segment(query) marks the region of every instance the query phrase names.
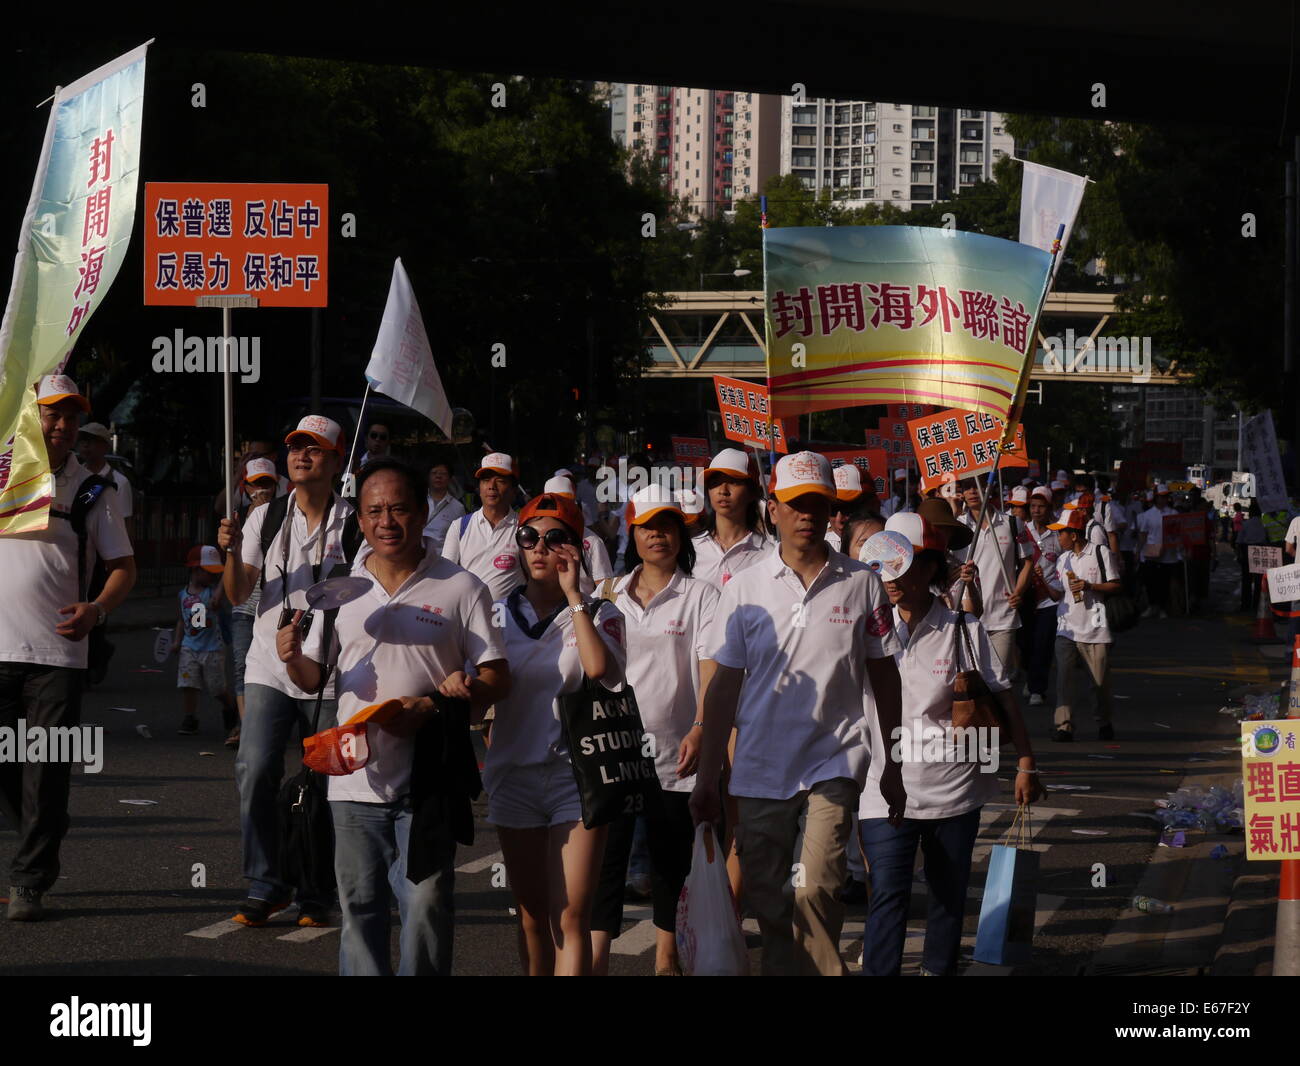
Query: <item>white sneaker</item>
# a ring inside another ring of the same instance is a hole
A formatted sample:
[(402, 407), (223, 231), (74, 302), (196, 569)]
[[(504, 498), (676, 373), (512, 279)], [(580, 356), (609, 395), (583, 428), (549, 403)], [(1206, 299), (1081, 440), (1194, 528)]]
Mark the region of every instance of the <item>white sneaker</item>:
[(1029, 706), (1040, 706), (1044, 704), (1044, 699), (1042, 695), (1034, 692), (1029, 698)]
[(1149, 606), (1141, 615), (1142, 618), (1150, 618), (1155, 616), (1157, 612), (1157, 608), (1153, 606)]

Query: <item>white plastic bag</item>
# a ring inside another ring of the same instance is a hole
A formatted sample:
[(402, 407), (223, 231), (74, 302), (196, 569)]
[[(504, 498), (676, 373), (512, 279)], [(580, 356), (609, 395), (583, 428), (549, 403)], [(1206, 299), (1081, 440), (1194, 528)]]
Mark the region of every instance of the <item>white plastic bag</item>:
[(748, 953), (726, 870), (725, 857), (718, 848), (710, 824), (702, 823), (696, 827), (691, 868), (678, 901), (676, 915), (676, 941), (683, 972), (695, 976), (742, 976), (748, 974)]

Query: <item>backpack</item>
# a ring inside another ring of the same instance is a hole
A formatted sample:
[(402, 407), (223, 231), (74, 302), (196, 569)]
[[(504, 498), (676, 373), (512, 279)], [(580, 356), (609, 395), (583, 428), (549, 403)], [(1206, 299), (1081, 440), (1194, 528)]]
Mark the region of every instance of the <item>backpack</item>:
[(89, 513), (107, 488), (117, 489), (115, 478), (92, 474), (82, 481), (77, 490), (70, 512), (66, 514), (50, 510), (49, 515), (69, 520), (72, 528), (77, 537), (78, 581), (78, 597), (84, 597), (86, 593), (86, 549), (88, 537), (87, 522)]
[[(265, 587), (266, 559), (273, 541), (283, 524), (293, 494), (289, 493), (272, 500), (265, 505), (268, 509), (262, 528), (260, 542), (263, 559), (260, 580)], [(341, 545), (344, 556), (344, 562), (336, 565), (326, 577), (345, 575), (353, 562), (362, 542), (357, 511), (354, 509), (345, 520), (341, 536)]]
[[(1122, 632), (1132, 628), (1137, 624), (1140, 617), (1136, 602), (1124, 592), (1120, 591), (1103, 597), (1108, 629), (1113, 633)], [(1097, 552), (1097, 560), (1102, 583), (1109, 582), (1105, 566), (1104, 551), (1102, 547), (1094, 545)]]

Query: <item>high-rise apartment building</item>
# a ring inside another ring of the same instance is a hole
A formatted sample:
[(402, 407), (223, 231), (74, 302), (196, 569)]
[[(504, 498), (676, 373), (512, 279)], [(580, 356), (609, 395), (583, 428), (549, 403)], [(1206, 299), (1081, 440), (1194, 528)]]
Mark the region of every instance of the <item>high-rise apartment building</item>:
[(648, 153), (668, 193), (687, 200), (692, 214), (701, 218), (732, 209), (737, 199), (758, 193), (769, 176), (780, 172), (781, 97), (751, 93), (638, 84), (620, 86), (622, 98), (622, 127), (614, 109), (610, 109), (614, 139), (634, 150)]
[(816, 100), (799, 103), (786, 96), (782, 101), (780, 173), (794, 173), (811, 190), (831, 189), (833, 198), (852, 207), (889, 202), (906, 211), (913, 205), (949, 199), (980, 181), (990, 179), (995, 161), (1014, 152), (1014, 140), (1005, 132), (1002, 114), (989, 111), (867, 101)]

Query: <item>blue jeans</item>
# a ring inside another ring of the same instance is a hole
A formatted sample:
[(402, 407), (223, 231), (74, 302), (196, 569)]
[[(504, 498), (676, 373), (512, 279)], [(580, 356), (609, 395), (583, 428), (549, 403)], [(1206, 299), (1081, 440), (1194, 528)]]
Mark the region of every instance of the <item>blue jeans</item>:
[(253, 639), (254, 615), (236, 612), (232, 614), (232, 659), (234, 678), (234, 691), (238, 694), (244, 693), (245, 663)]
[(335, 870), (343, 919), (340, 953), (340, 976), (391, 976), (391, 902), (395, 895), (401, 923), (399, 972), (401, 976), (451, 976), (454, 909), (453, 897), (455, 841), (447, 839), (439, 869), (416, 886), (407, 877), (407, 852), (413, 813), (406, 800), (390, 804), (332, 800), (330, 804), (335, 828)]
[(979, 830), (980, 808), (964, 814), (942, 819), (906, 819), (897, 831), (883, 818), (861, 819), (860, 837), (869, 867), (871, 894), (866, 926), (863, 966), (863, 976), (896, 976), (900, 974), (912, 885), (914, 861), (918, 843), (922, 849), (929, 899), (922, 967), (932, 975), (948, 975), (957, 964), (974, 844)]
[[(283, 779), (286, 747), (295, 724), (300, 724), (304, 735), (310, 735), (316, 700), (299, 700), (268, 686), (250, 683), (245, 690), (245, 714), (242, 722), (240, 744), (235, 764), (235, 779), (239, 792), (244, 877), (249, 881), (249, 897), (270, 900), (286, 899), (292, 888), (278, 877), (279, 837), (277, 795)], [(322, 702), (319, 729), (329, 728), (336, 724), (337, 703), (333, 698)], [(330, 901), (299, 898), (299, 902), (327, 905)]]

